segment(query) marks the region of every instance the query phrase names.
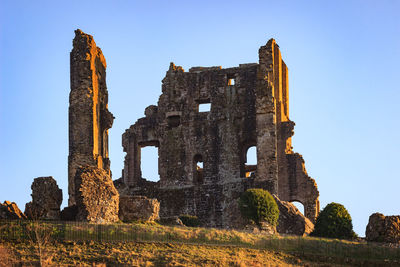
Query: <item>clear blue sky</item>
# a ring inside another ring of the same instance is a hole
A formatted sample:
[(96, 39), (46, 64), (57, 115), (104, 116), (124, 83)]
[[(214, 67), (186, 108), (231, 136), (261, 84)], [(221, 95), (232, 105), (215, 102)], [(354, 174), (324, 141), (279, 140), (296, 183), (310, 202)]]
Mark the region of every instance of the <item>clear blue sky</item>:
[[(0, 0), (0, 187), (0, 200), (14, 200), (23, 211), (26, 202), (30, 201), (30, 186), (34, 178), (40, 176), (54, 176), (64, 193), (63, 207), (67, 202), (68, 111), (69, 79), (69, 54), (75, 29), (79, 28), (94, 36), (97, 45), (102, 48), (108, 64), (107, 81), (109, 92), (109, 108), (116, 118), (110, 133), (110, 154), (113, 179), (119, 178), (123, 167), (122, 132), (143, 115), (145, 107), (156, 103), (161, 92), (161, 81), (171, 61), (187, 69), (193, 66), (216, 66), (228, 67), (258, 61), (258, 48), (272, 38), (276, 39), (289, 69), (290, 89), (290, 118), (296, 122), (293, 149), (303, 155), (309, 175), (316, 179), (320, 193), (321, 208), (332, 201), (342, 203), (351, 213), (356, 232), (363, 236), (369, 215), (378, 211), (387, 215), (400, 214), (399, 197), (400, 180), (399, 169), (399, 122), (400, 2), (396, 0), (370, 1), (137, 1), (32, 1)], [(150, 160), (148, 167), (156, 169), (155, 160)]]

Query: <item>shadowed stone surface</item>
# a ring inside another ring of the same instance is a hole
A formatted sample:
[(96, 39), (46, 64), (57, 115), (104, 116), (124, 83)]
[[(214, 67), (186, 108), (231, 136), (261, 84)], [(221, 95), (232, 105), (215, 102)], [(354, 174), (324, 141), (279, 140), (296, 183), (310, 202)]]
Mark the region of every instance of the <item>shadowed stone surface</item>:
[(75, 221), (78, 211), (78, 207), (75, 205), (71, 205), (73, 206), (68, 206), (63, 209), (60, 214), (60, 217), (62, 221)]
[(369, 241), (379, 242), (394, 243), (400, 243), (400, 216), (385, 216), (380, 213), (374, 213), (369, 217), (369, 221), (366, 230), (366, 240)]
[(5, 200), (3, 204), (0, 203), (0, 219), (25, 219), (27, 218), (24, 213), (20, 210), (15, 202), (6, 201)]
[(68, 168), (68, 180), (69, 206), (75, 205), (75, 185), (74, 181), (75, 173), (78, 167), (84, 165), (97, 167), (106, 171), (111, 177), (110, 166), (110, 162), (108, 152), (108, 129), (112, 127), (114, 117), (108, 110), (108, 93), (106, 83), (106, 62), (101, 50), (96, 44), (92, 36), (84, 33), (79, 29), (75, 31), (75, 37), (73, 41), (73, 48), (70, 54), (70, 67), (71, 89), (69, 97), (69, 145)]
[[(122, 195), (144, 195), (150, 198), (157, 198), (161, 203), (160, 216), (167, 217), (189, 214), (197, 216), (204, 226), (230, 228), (242, 223), (238, 220), (240, 213), (235, 206), (240, 194), (248, 188), (263, 188), (285, 201), (298, 201), (305, 206), (305, 216), (313, 222), (319, 211), (319, 194), (315, 181), (307, 174), (302, 156), (292, 150), (291, 138), (295, 124), (289, 118), (288, 70), (275, 40), (271, 39), (265, 46), (259, 48), (259, 63), (241, 64), (237, 67), (223, 69), (219, 67), (194, 67), (185, 72), (182, 67), (171, 64), (162, 83), (162, 92), (156, 105), (148, 106), (145, 110), (145, 117), (139, 119), (122, 135), (122, 145), (126, 154), (122, 176), (122, 180), (126, 187), (118, 186)], [(154, 146), (158, 148), (158, 171), (161, 179), (157, 182), (151, 182), (141, 175), (141, 147)], [(247, 150), (254, 145), (257, 149), (257, 165), (247, 164)], [(210, 104), (209, 111), (202, 112), (201, 105)]]
[(31, 219), (60, 220), (60, 207), (62, 203), (63, 198), (62, 194), (62, 190), (58, 186), (56, 180), (51, 176), (49, 177), (41, 177), (35, 178), (31, 186), (32, 192), (32, 201), (26, 204), (25, 209), (25, 214)]
[(279, 234), (290, 234), (294, 235), (307, 236), (312, 232), (314, 228), (314, 224), (299, 211), (294, 205), (289, 202), (285, 201), (281, 201), (275, 194), (273, 196), (278, 206), (279, 210), (279, 214), (277, 230)]
[(75, 193), (77, 210), (76, 221), (85, 221), (97, 223), (109, 223), (118, 221), (119, 197), (118, 191), (115, 188), (110, 176), (105, 170), (90, 166), (82, 166), (77, 169), (75, 176)]
[(143, 221), (153, 221), (159, 219), (159, 214), (160, 204), (157, 199), (150, 199), (146, 197), (142, 196), (120, 196), (119, 203), (119, 218), (123, 221), (134, 221), (138, 220)]

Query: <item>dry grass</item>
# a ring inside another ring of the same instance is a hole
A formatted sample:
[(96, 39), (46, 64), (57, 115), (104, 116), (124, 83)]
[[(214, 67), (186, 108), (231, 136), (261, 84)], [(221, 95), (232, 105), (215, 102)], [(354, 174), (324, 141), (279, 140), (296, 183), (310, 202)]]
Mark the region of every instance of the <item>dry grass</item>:
[[(117, 266), (121, 265), (132, 266), (302, 266), (311, 262), (300, 260), (294, 256), (287, 254), (254, 249), (219, 246), (201, 246), (181, 244), (139, 243), (114, 243), (110, 244), (94, 242), (63, 242), (54, 247), (54, 251), (53, 263), (58, 266), (93, 266), (93, 264), (106, 264), (106, 266)], [(38, 263), (38, 259), (32, 252), (34, 249), (30, 243), (19, 243), (14, 245), (14, 250), (21, 254), (21, 263)]]
[(50, 266), (54, 265), (52, 260), (54, 256), (54, 251), (53, 247), (54, 247), (53, 241), (51, 235), (52, 231), (52, 227), (47, 224), (43, 224), (38, 221), (34, 221), (27, 229), (29, 234), (29, 240), (32, 245), (35, 249), (36, 254), (39, 259), (39, 263), (42, 267), (46, 266)]
[[(362, 265), (387, 266), (400, 265), (400, 248), (393, 248), (380, 245), (361, 242), (332, 239), (306, 238), (294, 236), (272, 236), (261, 233), (253, 233), (242, 231), (205, 228), (199, 228), (163, 226), (155, 223), (151, 224), (136, 223), (132, 224), (99, 225), (79, 223), (73, 223), (63, 224), (61, 228), (52, 223), (46, 222), (42, 226), (51, 226), (53, 235), (58, 241), (48, 239), (49, 230), (41, 231), (29, 230), (37, 237), (29, 239), (24, 238), (23, 231), (17, 227), (15, 231), (18, 238), (11, 239), (5, 247), (12, 248), (12, 252), (18, 256), (18, 261), (25, 263), (42, 261), (42, 265), (89, 265), (106, 263), (110, 265), (117, 264), (139, 266), (195, 266), (199, 265), (230, 266), (307, 265), (312, 266), (316, 265), (331, 266), (335, 263), (339, 265)], [(102, 242), (92, 241), (101, 240)]]
[(2, 244), (0, 244), (0, 267), (5, 267), (12, 266), (18, 262), (18, 261), (16, 257), (12, 251)]

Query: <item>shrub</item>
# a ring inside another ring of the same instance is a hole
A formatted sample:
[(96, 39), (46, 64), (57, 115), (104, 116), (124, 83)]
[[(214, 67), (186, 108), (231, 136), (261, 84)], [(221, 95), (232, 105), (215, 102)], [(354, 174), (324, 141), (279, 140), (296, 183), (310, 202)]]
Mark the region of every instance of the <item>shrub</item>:
[(314, 230), (310, 235), (320, 237), (338, 238), (345, 239), (353, 239), (357, 237), (357, 236), (353, 230), (352, 220), (350, 215), (347, 210), (343, 205), (336, 203), (332, 202), (325, 207), (319, 214), (317, 218)]
[(200, 222), (197, 216), (195, 216), (184, 214), (185, 215), (180, 215), (179, 218), (185, 226), (192, 227), (198, 227), (200, 224)]
[(267, 191), (262, 189), (247, 189), (241, 196), (239, 200), (239, 208), (243, 218), (249, 219), (253, 221), (259, 225), (263, 221), (268, 222), (271, 226), (276, 226), (279, 216), (279, 210), (277, 205), (274, 199), (271, 194)]

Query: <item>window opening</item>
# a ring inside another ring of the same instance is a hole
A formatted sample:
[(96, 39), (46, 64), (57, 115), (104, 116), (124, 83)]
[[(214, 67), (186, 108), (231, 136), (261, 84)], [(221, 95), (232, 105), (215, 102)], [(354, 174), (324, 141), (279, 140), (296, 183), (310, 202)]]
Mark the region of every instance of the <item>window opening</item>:
[(234, 74), (230, 74), (230, 76), (228, 73), (227, 80), (227, 85), (229, 86), (231, 86), (235, 85), (235, 78), (236, 78)]
[(250, 177), (254, 175), (257, 168), (257, 155), (256, 146), (252, 146), (247, 149), (245, 161), (245, 177)]
[(199, 106), (199, 110), (197, 111), (202, 112), (210, 112), (211, 108), (211, 103), (200, 103)]
[(144, 146), (146, 147), (141, 147), (141, 166), (142, 178), (147, 179), (145, 180), (156, 182), (160, 180), (160, 178), (158, 170), (158, 147), (154, 146)]
[(167, 119), (168, 125), (171, 127), (176, 127), (180, 125), (180, 116), (178, 115), (172, 115), (174, 116), (169, 116)]
[(197, 168), (197, 170), (202, 169), (203, 169), (203, 162), (197, 162), (196, 170)]
[(304, 205), (300, 202), (296, 201), (292, 201), (291, 204), (293, 204), (304, 216)]
[(203, 183), (204, 179), (203, 166), (203, 159), (201, 155), (197, 154), (196, 156), (195, 154), (194, 161), (195, 170), (194, 173), (194, 182), (198, 184), (199, 184)]

